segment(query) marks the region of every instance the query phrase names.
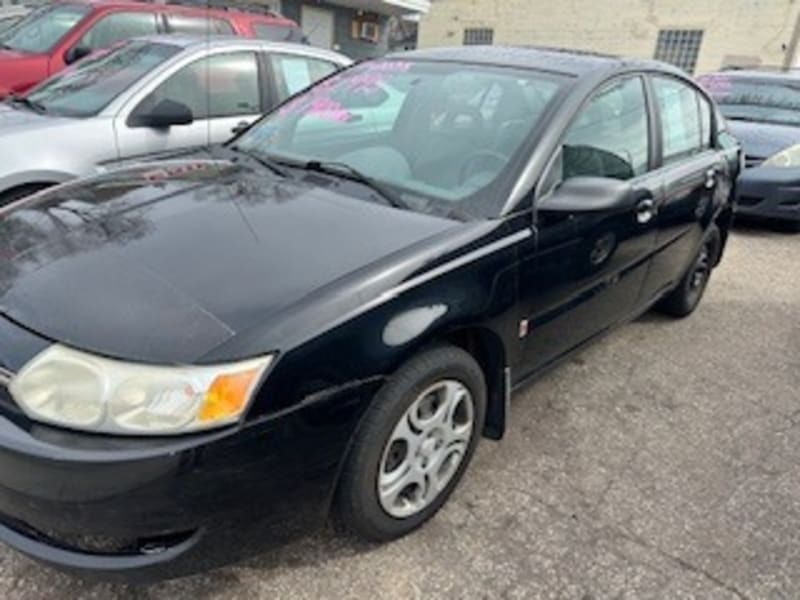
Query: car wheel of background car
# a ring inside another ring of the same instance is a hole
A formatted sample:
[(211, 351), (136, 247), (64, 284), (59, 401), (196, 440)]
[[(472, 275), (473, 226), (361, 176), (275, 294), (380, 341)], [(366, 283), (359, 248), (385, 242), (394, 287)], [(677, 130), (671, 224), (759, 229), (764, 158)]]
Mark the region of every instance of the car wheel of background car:
[(698, 306), (704, 294), (721, 247), (721, 233), (714, 225), (707, 235), (700, 249), (691, 266), (677, 287), (656, 306), (658, 310), (668, 315), (680, 318), (690, 315)]
[(52, 184), (39, 183), (41, 184), (32, 184), (20, 186), (7, 191), (0, 194), (0, 207), (4, 206), (20, 199), (24, 198), (50, 186)]
[(344, 467), (337, 495), (337, 515), (340, 526), (359, 537), (374, 542), (388, 541), (407, 534), (432, 517), (447, 500), (466, 469), (481, 435), (486, 408), (486, 384), (482, 370), (470, 354), (454, 346), (441, 346), (429, 350), (410, 361), (389, 378), (365, 414)]

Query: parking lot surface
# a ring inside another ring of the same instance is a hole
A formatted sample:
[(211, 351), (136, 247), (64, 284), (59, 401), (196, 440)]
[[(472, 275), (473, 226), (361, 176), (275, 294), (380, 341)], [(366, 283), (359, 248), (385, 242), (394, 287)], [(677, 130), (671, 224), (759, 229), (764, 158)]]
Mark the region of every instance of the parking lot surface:
[(0, 598), (25, 600), (87, 598), (204, 599), (307, 598), (573, 598), (579, 600), (607, 598), (800, 598), (800, 237), (758, 229), (738, 229), (696, 315), (678, 322), (650, 314), (619, 330), (515, 396), (510, 433), (502, 443), (483, 442), (462, 485), (442, 513), (416, 534), (386, 547), (365, 546), (324, 532), (243, 564), (191, 578), (140, 588), (91, 584), (45, 569), (6, 549), (0, 549)]

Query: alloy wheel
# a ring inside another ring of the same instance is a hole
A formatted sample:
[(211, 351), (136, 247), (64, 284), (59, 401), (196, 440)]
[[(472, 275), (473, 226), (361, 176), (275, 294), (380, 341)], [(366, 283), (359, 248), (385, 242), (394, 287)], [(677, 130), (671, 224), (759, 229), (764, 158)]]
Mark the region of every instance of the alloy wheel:
[(394, 518), (403, 519), (419, 513), (431, 504), (445, 489), (454, 476), (467, 453), (475, 429), (474, 402), (469, 389), (463, 384), (454, 380), (442, 380), (428, 388), (415, 399), (396, 425), (383, 451), (378, 479), (378, 495), (382, 509)]

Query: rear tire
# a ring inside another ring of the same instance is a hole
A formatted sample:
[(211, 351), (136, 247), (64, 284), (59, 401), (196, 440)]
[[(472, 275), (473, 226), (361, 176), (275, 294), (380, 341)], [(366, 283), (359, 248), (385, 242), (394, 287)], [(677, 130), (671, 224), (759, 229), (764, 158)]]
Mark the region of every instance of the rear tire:
[(30, 184), (17, 187), (0, 194), (0, 207), (5, 206), (15, 201), (19, 200), (51, 186), (53, 184), (40, 183), (42, 184)]
[(701, 247), (684, 276), (676, 288), (661, 300), (656, 306), (656, 310), (673, 317), (680, 318), (686, 317), (693, 313), (702, 299), (717, 261), (722, 244), (721, 231), (714, 225), (707, 234)]
[(408, 534), (430, 519), (446, 502), (466, 470), (482, 433), (487, 401), (486, 382), (481, 368), (470, 354), (454, 346), (440, 346), (427, 351), (411, 360), (390, 377), (367, 410), (347, 458), (339, 484), (335, 506), (338, 525), (358, 538), (373, 542), (386, 542)]

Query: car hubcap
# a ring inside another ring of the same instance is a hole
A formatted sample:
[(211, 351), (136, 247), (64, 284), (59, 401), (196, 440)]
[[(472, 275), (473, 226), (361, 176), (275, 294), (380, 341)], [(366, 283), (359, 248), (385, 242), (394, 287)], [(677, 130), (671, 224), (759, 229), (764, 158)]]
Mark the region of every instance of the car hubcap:
[(391, 516), (397, 518), (408, 518), (427, 508), (449, 484), (465, 456), (474, 432), (474, 411), (472, 395), (464, 385), (454, 380), (443, 380), (430, 387), (415, 400), (396, 425), (384, 449), (378, 480), (378, 494), (382, 508)]

